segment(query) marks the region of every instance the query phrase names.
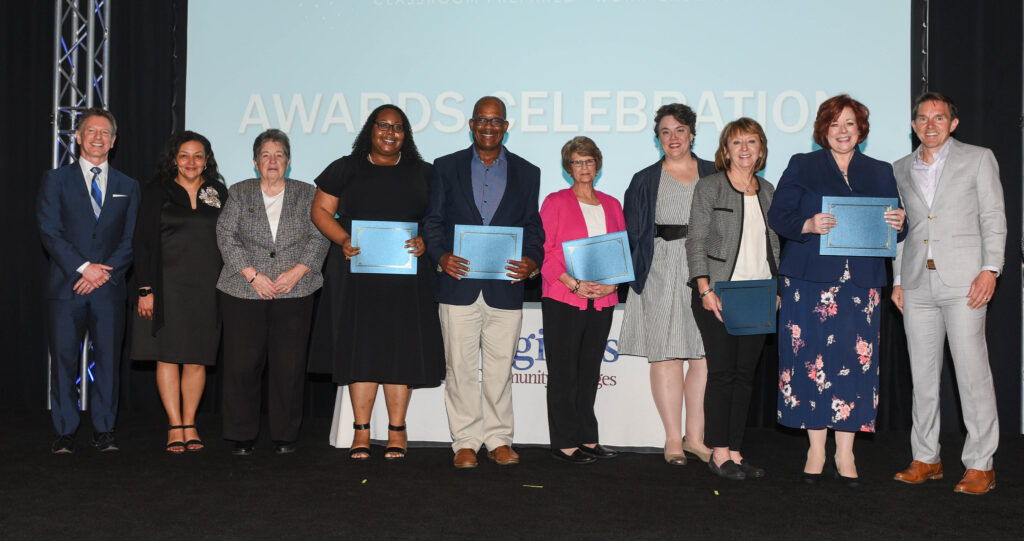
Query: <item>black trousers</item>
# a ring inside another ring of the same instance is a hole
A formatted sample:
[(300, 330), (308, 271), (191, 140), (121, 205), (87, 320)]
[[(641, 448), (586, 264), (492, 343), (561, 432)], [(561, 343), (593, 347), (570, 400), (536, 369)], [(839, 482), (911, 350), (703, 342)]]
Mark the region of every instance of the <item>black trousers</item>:
[(260, 423), (262, 377), (264, 369), (268, 369), (268, 406), (270, 434), (273, 441), (290, 442), (297, 440), (302, 418), (303, 397), (308, 343), (312, 319), (313, 295), (299, 298), (267, 300), (243, 299), (220, 293), (224, 333), (223, 356), (223, 411), (224, 437), (229, 440), (241, 441), (256, 440)]
[(591, 307), (585, 311), (549, 298), (542, 298), (542, 316), (544, 328), (544, 346), (548, 369), (547, 392), (547, 409), (551, 449), (573, 448), (588, 443), (598, 443), (598, 424), (594, 411), (599, 378), (608, 336), (612, 324), (613, 308), (609, 307), (599, 311)]
[(711, 447), (727, 447), (735, 452), (741, 449), (748, 413), (754, 375), (766, 337), (762, 334), (741, 336), (728, 335), (723, 323), (716, 318), (713, 312), (704, 309), (698, 293), (694, 288), (691, 303), (691, 308), (703, 340), (708, 366), (708, 377), (705, 392), (704, 408), (705, 418), (705, 444)]

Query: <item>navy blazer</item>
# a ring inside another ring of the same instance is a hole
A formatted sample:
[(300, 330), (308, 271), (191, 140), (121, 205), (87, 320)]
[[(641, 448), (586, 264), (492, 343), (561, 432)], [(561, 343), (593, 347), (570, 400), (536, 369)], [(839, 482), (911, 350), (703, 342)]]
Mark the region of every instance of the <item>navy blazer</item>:
[[(853, 257), (823, 256), (819, 254), (820, 235), (801, 232), (806, 219), (822, 211), (822, 196), (837, 196), (900, 198), (891, 164), (871, 158), (856, 149), (847, 170), (850, 186), (846, 183), (830, 150), (822, 149), (811, 153), (793, 155), (777, 186), (772, 204), (767, 215), (769, 226), (788, 241), (783, 246), (779, 271), (781, 275), (822, 283), (834, 283), (843, 275), (847, 260), (853, 282), (862, 288), (883, 287), (887, 282), (884, 258), (859, 256)], [(905, 225), (903, 231), (898, 234), (898, 240), (903, 240), (909, 228)], [(898, 207), (904, 208), (901, 199)]]
[[(635, 280), (630, 284), (635, 293), (642, 293), (653, 257), (655, 230), (655, 211), (663, 159), (635, 173), (625, 193), (623, 209), (626, 222), (627, 236), (630, 244)], [(715, 163), (693, 156), (698, 160), (698, 177), (705, 177), (716, 173)]]
[(48, 299), (72, 299), (74, 285), (82, 276), (76, 271), (85, 261), (113, 266), (108, 283), (89, 294), (97, 297), (114, 298), (125, 296), (125, 275), (132, 261), (132, 241), (140, 200), (139, 184), (134, 180), (109, 166), (108, 170), (106, 191), (99, 219), (95, 218), (85, 177), (77, 158), (73, 163), (44, 173), (37, 201), (37, 216), (43, 245), (49, 257), (49, 266), (45, 294)]
[[(443, 255), (453, 251), (455, 224), (481, 225), (483, 221), (473, 196), (471, 171), (472, 147), (435, 159), (427, 209), (423, 222), (422, 236), (425, 242), (427, 253), (436, 269)], [(531, 258), (540, 269), (543, 263), (544, 247), (544, 232), (538, 208), (541, 169), (505, 149), (508, 164), (506, 189), (489, 225), (498, 226), (524, 227), (522, 256)], [(504, 280), (468, 279), (457, 280), (440, 271), (437, 283), (436, 302), (454, 305), (469, 305), (476, 301), (482, 291), (488, 306), (501, 309), (521, 309), (524, 296), (523, 282), (512, 284)]]

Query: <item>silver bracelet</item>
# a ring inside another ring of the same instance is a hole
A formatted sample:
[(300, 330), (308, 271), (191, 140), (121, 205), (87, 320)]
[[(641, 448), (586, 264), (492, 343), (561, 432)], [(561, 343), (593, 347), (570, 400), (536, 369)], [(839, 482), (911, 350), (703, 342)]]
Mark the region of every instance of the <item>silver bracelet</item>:
[(703, 298), (714, 291), (712, 290), (714, 289), (710, 288), (700, 293), (699, 298)]

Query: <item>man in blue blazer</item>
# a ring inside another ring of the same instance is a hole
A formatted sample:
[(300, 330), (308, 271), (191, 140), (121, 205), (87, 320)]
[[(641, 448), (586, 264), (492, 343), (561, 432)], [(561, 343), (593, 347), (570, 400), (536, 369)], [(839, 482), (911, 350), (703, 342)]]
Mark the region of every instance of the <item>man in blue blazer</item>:
[(85, 332), (89, 332), (92, 348), (90, 375), (88, 404), (95, 432), (93, 442), (100, 451), (113, 451), (118, 449), (113, 433), (118, 401), (118, 373), (125, 319), (125, 274), (132, 261), (132, 240), (140, 198), (138, 183), (110, 166), (107, 160), (116, 137), (116, 121), (109, 111), (92, 107), (80, 115), (75, 139), (80, 150), (79, 160), (44, 174), (37, 202), (37, 217), (43, 244), (49, 258), (48, 274), (45, 287), (49, 349), (51, 356), (51, 404), (53, 423), (58, 436), (52, 447), (52, 453), (65, 454), (74, 452), (74, 436), (79, 424), (77, 380), (79, 355)]
[[(423, 226), (423, 235), (429, 255), (439, 273), (436, 296), (445, 344), (447, 368), (445, 398), (457, 468), (471, 468), (477, 465), (476, 455), (481, 446), (488, 447), (488, 457), (503, 466), (517, 464), (520, 458), (511, 447), (513, 436), (513, 414), (511, 394), (511, 367), (521, 328), (524, 289), (522, 281), (536, 276), (542, 263), (544, 235), (538, 209), (540, 169), (505, 149), (503, 142), (508, 126), (505, 104), (496, 97), (488, 96), (477, 101), (469, 125), (473, 135), (473, 145), (469, 148), (437, 159), (434, 164), (428, 207)], [(463, 279), (473, 263), (452, 254), (455, 224), (523, 227), (524, 231), (522, 261), (508, 260), (508, 275), (515, 281)], [(478, 375), (478, 364), (481, 368), (482, 380)]]

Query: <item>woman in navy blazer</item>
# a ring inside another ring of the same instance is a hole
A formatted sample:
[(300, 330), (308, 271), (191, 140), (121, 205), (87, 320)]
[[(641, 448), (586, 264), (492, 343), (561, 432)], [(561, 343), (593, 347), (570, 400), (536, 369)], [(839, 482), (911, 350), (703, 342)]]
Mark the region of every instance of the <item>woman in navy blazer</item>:
[[(836, 450), (834, 475), (853, 487), (858, 483), (853, 453), (854, 437), (857, 431), (873, 432), (878, 399), (878, 361), (880, 289), (887, 283), (884, 258), (820, 255), (820, 237), (836, 225), (835, 216), (822, 212), (822, 196), (900, 198), (890, 164), (870, 158), (856, 147), (868, 137), (868, 108), (846, 95), (839, 95), (820, 104), (814, 126), (814, 139), (823, 149), (793, 156), (779, 182), (768, 216), (769, 226), (787, 240), (782, 251), (780, 267), (779, 372), (778, 418), (781, 425), (807, 429), (810, 445), (802, 477), (808, 484), (818, 481), (825, 464), (825, 444), (828, 428), (835, 430)], [(899, 232), (898, 239), (905, 237), (905, 213), (901, 207), (878, 216)]]
[(594, 182), (602, 164), (602, 153), (591, 139), (581, 136), (568, 141), (562, 148), (562, 166), (574, 179), (572, 187), (555, 192), (546, 197), (540, 211), (545, 235), (542, 275), (542, 310), (549, 375), (547, 389), (548, 423), (552, 456), (573, 463), (588, 463), (600, 458), (610, 458), (619, 454), (598, 444), (598, 425), (594, 410), (598, 382), (614, 308), (618, 301), (616, 286), (581, 280), (567, 273), (562, 242), (622, 231), (626, 228), (621, 205), (615, 198), (594, 189)]

